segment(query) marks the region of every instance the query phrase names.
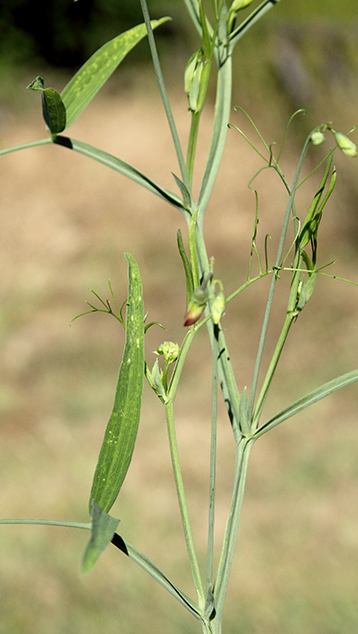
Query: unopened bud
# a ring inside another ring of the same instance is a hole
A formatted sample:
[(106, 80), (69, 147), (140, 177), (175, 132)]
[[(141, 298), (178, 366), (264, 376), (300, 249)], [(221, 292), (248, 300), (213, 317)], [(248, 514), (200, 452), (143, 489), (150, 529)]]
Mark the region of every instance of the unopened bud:
[(235, 13), (249, 5), (252, 1), (253, 0), (233, 0), (229, 10), (231, 12), (235, 12)]
[(156, 353), (164, 356), (165, 361), (169, 364), (174, 362), (177, 358), (180, 352), (180, 348), (178, 344), (173, 342), (165, 342), (156, 349)]
[(224, 314), (226, 301), (225, 296), (223, 291), (220, 291), (216, 297), (213, 303), (211, 308), (212, 312), (212, 317), (214, 324), (218, 324), (220, 322), (221, 318)]
[(204, 65), (203, 60), (203, 53), (200, 48), (189, 60), (184, 75), (184, 89), (188, 97), (190, 110), (194, 112), (198, 110), (199, 104), (199, 93), (201, 82), (202, 73)]
[(208, 282), (213, 277), (213, 273), (211, 271), (206, 277), (200, 286), (196, 287), (193, 292), (189, 306), (184, 319), (184, 326), (189, 326), (194, 324), (200, 317), (203, 312), (208, 301), (210, 297), (210, 292), (207, 286)]
[(346, 155), (354, 157), (357, 156), (357, 149), (355, 144), (345, 135), (339, 132), (334, 132), (335, 139), (338, 146)]
[(318, 130), (315, 131), (311, 133), (311, 141), (313, 144), (314, 145), (318, 145), (322, 144), (325, 140), (325, 138), (322, 132)]

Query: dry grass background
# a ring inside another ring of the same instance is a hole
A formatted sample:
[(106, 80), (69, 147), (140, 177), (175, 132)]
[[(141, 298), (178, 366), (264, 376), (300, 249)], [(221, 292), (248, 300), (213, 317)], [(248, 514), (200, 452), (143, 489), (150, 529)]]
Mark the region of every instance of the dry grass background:
[[(117, 174), (63, 148), (46, 146), (1, 157), (1, 374), (1, 515), (9, 517), (43, 517), (87, 521), (87, 502), (94, 467), (111, 406), (123, 343), (123, 332), (114, 319), (94, 314), (69, 324), (70, 320), (85, 309), (84, 299), (91, 300), (90, 287), (107, 298), (109, 274), (119, 303), (126, 297), (126, 263), (122, 253), (129, 251), (140, 264), (149, 319), (163, 322), (168, 331), (153, 328), (148, 332), (146, 356), (154, 361), (152, 351), (165, 339), (181, 341), (185, 294), (183, 273), (176, 249), (176, 230), (185, 226), (177, 212)], [(357, 591), (358, 537), (357, 486), (357, 391), (353, 388), (328, 399), (265, 437), (253, 449), (224, 629), (224, 633), (350, 634), (358, 629)], [(88, 534), (60, 528), (2, 526), (0, 545), (0, 634), (62, 634), (69, 633), (198, 632), (198, 627), (151, 579), (118, 551), (108, 548), (90, 577), (79, 577), (79, 562)], [(131, 468), (112, 514), (121, 518), (120, 533), (154, 560), (184, 591), (193, 596), (170, 466), (164, 419), (159, 403), (146, 386), (139, 436)], [(312, 299), (291, 332), (266, 411), (266, 417), (321, 382), (357, 366), (357, 288), (321, 278)], [(69, 134), (122, 157), (168, 188), (175, 189), (171, 173), (177, 169), (161, 105), (142, 79), (143, 86), (97, 98), (73, 126)], [(246, 183), (263, 163), (233, 130), (206, 221), (208, 252), (215, 256), (217, 273), (229, 294), (245, 279), (255, 205)], [(195, 536), (203, 558), (206, 538), (210, 407), (210, 352), (203, 329), (190, 352), (176, 408), (178, 435)], [(240, 389), (250, 382), (268, 283), (262, 281), (229, 306), (224, 324)], [(335, 273), (358, 281), (358, 262), (343, 200), (344, 180), (339, 181), (334, 201), (329, 203), (322, 226), (321, 263), (337, 258)], [(271, 233), (270, 254), (272, 259), (285, 203), (285, 194), (274, 173), (265, 172), (258, 180), (260, 203), (259, 243), (261, 252), (265, 233)], [(233, 438), (224, 410), (220, 408), (217, 520), (217, 546), (221, 541), (229, 500), (234, 457)], [(20, 118), (12, 114), (2, 134), (7, 147), (45, 135), (38, 110)], [(186, 137), (189, 123), (182, 95), (171, 95), (180, 134)], [(283, 277), (270, 336), (280, 331), (287, 284)], [(291, 177), (297, 158), (297, 144), (293, 141), (283, 157), (284, 172)], [(212, 113), (208, 110), (202, 123), (201, 165), (209, 139)], [(310, 204), (317, 178), (300, 195), (300, 205)], [(281, 133), (264, 124), (268, 142), (279, 139)], [(233, 121), (248, 130), (243, 117), (233, 113)], [(344, 169), (348, 160), (337, 156), (338, 166)]]

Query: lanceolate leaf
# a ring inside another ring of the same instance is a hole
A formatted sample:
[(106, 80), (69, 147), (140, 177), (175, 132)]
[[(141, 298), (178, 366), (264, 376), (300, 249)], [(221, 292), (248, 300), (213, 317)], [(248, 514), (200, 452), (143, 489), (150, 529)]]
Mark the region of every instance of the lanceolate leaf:
[(90, 499), (90, 513), (93, 499), (106, 514), (115, 502), (128, 470), (135, 444), (139, 423), (144, 374), (144, 323), (142, 285), (137, 263), (131, 255), (126, 254), (129, 267), (128, 299), (126, 317), (126, 341), (118, 378), (113, 410), (108, 423), (94, 476)]
[[(145, 24), (141, 24), (119, 35), (105, 44), (93, 54), (87, 62), (83, 65), (66, 86), (62, 92), (61, 96), (66, 109), (67, 123), (67, 127), (71, 125), (96, 94), (125, 57), (147, 33)], [(159, 20), (153, 20), (151, 24), (154, 29), (171, 18), (166, 17)]]
[(92, 519), (91, 530), (91, 535), (83, 556), (81, 569), (83, 574), (87, 574), (93, 567), (104, 549), (109, 545), (118, 526), (120, 520), (116, 519), (105, 513), (102, 510), (97, 503), (93, 499), (91, 514)]
[(354, 370), (328, 382), (299, 399), (280, 412), (255, 431), (254, 437), (257, 438), (265, 433), (275, 426), (305, 409), (320, 400), (328, 396), (336, 391), (345, 387), (357, 381), (358, 379), (358, 370)]
[(60, 135), (53, 140), (56, 144), (61, 145), (85, 155), (99, 162), (129, 178), (171, 204), (182, 211), (185, 217), (187, 213), (183, 207), (183, 203), (179, 196), (163, 188), (151, 179), (131, 165), (113, 155), (81, 141)]

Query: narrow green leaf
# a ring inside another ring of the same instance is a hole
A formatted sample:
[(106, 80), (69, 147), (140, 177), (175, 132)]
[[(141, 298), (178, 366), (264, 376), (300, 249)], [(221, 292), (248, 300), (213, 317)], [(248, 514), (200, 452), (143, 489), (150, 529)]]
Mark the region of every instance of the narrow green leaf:
[(318, 401), (347, 386), (357, 381), (358, 379), (358, 370), (354, 370), (330, 381), (312, 391), (305, 396), (299, 399), (280, 412), (260, 427), (255, 431), (254, 437), (257, 438), (285, 420), (295, 415)]
[(190, 265), (189, 260), (186, 253), (180, 229), (177, 232), (177, 242), (179, 253), (183, 263), (186, 279), (186, 306), (189, 307), (194, 289), (194, 284), (193, 277)]
[[(105, 44), (90, 57), (69, 82), (65, 87), (61, 94), (62, 99), (66, 109), (67, 119), (67, 127), (71, 125), (100, 89), (128, 53), (145, 37), (147, 33), (145, 24), (141, 24), (119, 35)], [(154, 29), (172, 18), (166, 17), (159, 20), (153, 20), (151, 24)]]
[(183, 207), (183, 204), (179, 196), (163, 188), (137, 169), (124, 161), (106, 152), (86, 143), (75, 139), (60, 135), (53, 139), (55, 143), (76, 151), (97, 161), (118, 172), (142, 186), (182, 211), (186, 218), (187, 214)]
[(91, 531), (91, 535), (83, 556), (81, 568), (82, 574), (88, 574), (95, 564), (101, 554), (110, 543), (117, 528), (120, 520), (114, 518), (102, 511), (99, 505), (93, 499), (91, 513), (92, 518)]
[(183, 197), (183, 203), (186, 208), (190, 206), (192, 201), (191, 195), (189, 191), (181, 179), (177, 177), (174, 173), (172, 173), (178, 187)]
[(108, 512), (116, 499), (127, 473), (133, 452), (139, 423), (144, 374), (144, 323), (142, 285), (137, 263), (131, 255), (126, 254), (129, 267), (128, 299), (126, 317), (126, 341), (118, 378), (113, 409), (108, 423), (94, 476), (90, 499), (90, 505), (94, 499), (104, 512)]
[(196, 604), (185, 594), (176, 587), (159, 569), (156, 565), (152, 562), (142, 553), (137, 549), (122, 538), (117, 533), (113, 537), (112, 543), (151, 576), (189, 611), (193, 615), (200, 620), (201, 618), (201, 612)]
[(27, 89), (41, 92), (43, 116), (47, 126), (51, 133), (55, 135), (63, 131), (66, 127), (66, 110), (60, 95), (57, 91), (52, 88), (44, 88), (44, 81), (42, 77), (38, 76), (27, 87)]

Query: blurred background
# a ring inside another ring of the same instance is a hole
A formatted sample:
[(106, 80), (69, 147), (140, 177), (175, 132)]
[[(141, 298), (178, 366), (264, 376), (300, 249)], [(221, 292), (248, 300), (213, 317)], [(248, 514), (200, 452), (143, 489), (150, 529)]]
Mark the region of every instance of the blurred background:
[[(1, 516), (67, 519), (86, 523), (89, 491), (100, 446), (111, 408), (124, 339), (121, 327), (108, 316), (97, 314), (69, 323), (93, 298), (90, 287), (107, 299), (109, 275), (119, 304), (126, 298), (127, 274), (124, 251), (130, 252), (140, 265), (149, 320), (162, 322), (168, 330), (151, 327), (146, 340), (146, 361), (154, 362), (153, 350), (164, 340), (182, 341), (186, 286), (176, 246), (176, 230), (186, 230), (180, 214), (120, 175), (63, 148), (46, 146), (1, 156), (0, 398), (1, 422), (0, 432)], [(269, 433), (255, 445), (252, 455), (223, 633), (350, 634), (358, 629), (358, 515), (357, 508), (358, 466), (357, 389), (353, 385)], [(293, 121), (280, 164), (291, 180), (305, 138), (313, 127), (332, 120), (335, 129), (347, 133), (358, 121), (358, 13), (355, 0), (282, 0), (241, 42), (235, 55), (234, 104), (248, 110), (268, 144), (280, 141), (288, 119), (299, 107), (307, 110)], [(198, 632), (199, 626), (157, 584), (113, 547), (109, 547), (90, 576), (81, 579), (78, 565), (89, 534), (80, 531), (50, 527), (0, 526), (0, 634), (128, 633), (157, 631), (173, 634)], [(80, 65), (104, 42), (142, 21), (138, 0), (50, 1), (40, 10), (27, 0), (2, 0), (0, 11), (0, 132), (2, 146), (8, 147), (46, 136), (38, 95), (24, 89), (39, 74), (47, 85), (60, 91)], [(68, 134), (119, 156), (171, 190), (176, 189), (171, 172), (178, 170), (148, 53), (146, 41), (132, 52), (70, 130)], [(182, 533), (170, 463), (164, 418), (160, 403), (145, 384), (142, 418), (133, 463), (112, 514), (121, 519), (119, 532), (154, 561), (181, 589), (195, 599)], [(323, 277), (317, 281), (315, 293), (291, 331), (265, 412), (265, 419), (323, 382), (357, 367), (358, 288)], [(229, 295), (246, 279), (256, 201), (246, 185), (264, 163), (233, 128), (205, 224), (209, 255), (215, 256), (215, 271)], [(194, 532), (202, 562), (206, 554), (210, 402), (210, 350), (202, 328), (190, 352), (176, 406), (178, 437)], [(358, 282), (357, 222), (358, 162), (336, 152), (337, 187), (322, 220), (319, 265), (337, 260), (330, 273)], [(190, 123), (182, 78), (187, 59), (200, 46), (181, 0), (153, 0), (148, 4), (153, 18), (169, 15), (174, 19), (155, 32), (180, 137), (185, 148)], [(240, 390), (250, 384), (268, 286), (265, 279), (230, 304), (223, 322)], [(287, 197), (276, 175), (267, 170), (254, 181), (259, 194), (258, 248), (263, 255), (264, 237), (269, 232), (269, 259), (272, 264)], [(224, 409), (220, 405), (216, 544), (220, 547), (230, 499), (234, 458), (233, 436)], [(196, 181), (198, 187), (210, 139), (215, 83), (202, 118)], [(289, 280), (281, 276), (266, 355), (266, 363), (282, 324)], [(304, 216), (322, 175), (317, 174), (299, 191), (298, 215)], [(307, 175), (328, 149), (328, 143), (312, 149), (305, 168)], [(232, 110), (232, 122), (257, 140), (245, 116)]]

